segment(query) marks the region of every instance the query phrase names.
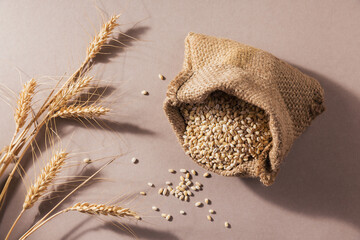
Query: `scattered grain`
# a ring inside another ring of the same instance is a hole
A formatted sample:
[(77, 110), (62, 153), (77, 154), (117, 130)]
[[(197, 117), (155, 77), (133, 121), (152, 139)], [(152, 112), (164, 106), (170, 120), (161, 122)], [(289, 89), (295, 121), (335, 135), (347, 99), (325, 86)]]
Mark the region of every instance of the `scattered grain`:
[(168, 190), (169, 189), (165, 188), (163, 190), (163, 195), (167, 196), (168, 194)]
[(161, 188), (158, 190), (158, 194), (162, 195), (164, 190), (165, 189)]
[(180, 210), (180, 214), (185, 215), (186, 215), (186, 212), (182, 210)]
[(159, 208), (155, 206), (152, 206), (152, 210), (157, 211), (159, 211)]
[(196, 207), (200, 207), (204, 205), (200, 202), (196, 202), (195, 205)]
[(143, 95), (149, 95), (149, 92), (145, 90), (142, 90), (141, 93)]
[(149, 182), (148, 181), (148, 186), (153, 187), (155, 187), (153, 183)]
[(207, 219), (210, 221), (213, 221), (213, 218), (209, 215), (207, 215)]
[(84, 157), (83, 162), (88, 164), (93, 162), (92, 161), (90, 158), (85, 158)]
[(140, 192), (141, 195), (146, 196), (146, 192)]
[(137, 164), (138, 163), (138, 159), (134, 157), (131, 159), (132, 163)]
[(161, 74), (158, 75), (160, 80), (165, 80), (166, 79), (165, 76), (164, 76)]
[(207, 172), (203, 174), (203, 177), (207, 178), (211, 177), (211, 174)]
[(230, 224), (227, 222), (225, 222), (224, 225), (226, 228), (230, 228)]
[(185, 173), (188, 171), (185, 169), (180, 169), (180, 172)]
[(177, 172), (173, 169), (169, 169), (167, 170), (171, 173), (175, 173)]

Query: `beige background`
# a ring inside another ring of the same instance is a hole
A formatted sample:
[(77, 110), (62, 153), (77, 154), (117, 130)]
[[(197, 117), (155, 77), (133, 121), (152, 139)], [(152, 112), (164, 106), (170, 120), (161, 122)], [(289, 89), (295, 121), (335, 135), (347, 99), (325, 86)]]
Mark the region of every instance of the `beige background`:
[[(100, 8), (110, 14), (121, 12), (121, 30), (139, 39), (135, 41), (121, 38), (130, 48), (116, 50), (101, 58), (93, 72), (99, 78), (104, 79), (103, 85), (112, 86), (110, 95), (103, 100), (115, 110), (106, 119), (113, 130), (87, 129), (73, 121), (58, 121), (61, 141), (57, 141), (57, 149), (61, 145), (73, 153), (71, 161), (78, 164), (65, 172), (64, 176), (87, 174), (103, 164), (104, 160), (84, 169), (80, 162), (83, 157), (110, 156), (120, 153), (124, 154), (98, 177), (106, 178), (85, 188), (69, 200), (66, 206), (78, 201), (103, 202), (115, 202), (132, 208), (145, 216), (142, 222), (118, 221), (129, 225), (142, 239), (360, 239), (360, 150), (360, 111), (360, 69), (360, 0), (334, 1), (279, 1), (145, 1), (20, 1), (0, 0), (0, 81), (2, 90), (6, 87), (18, 93), (22, 83), (33, 76), (43, 83), (42, 89), (50, 88), (58, 77), (70, 74), (82, 61), (87, 44), (101, 21)], [(296, 142), (286, 160), (275, 184), (267, 189), (254, 179), (227, 178), (218, 176), (208, 179), (198, 178), (206, 187), (187, 204), (172, 197), (160, 197), (156, 189), (151, 189), (145, 184), (150, 181), (160, 187), (168, 180), (176, 182), (179, 177), (168, 174), (167, 168), (184, 168), (202, 170), (183, 153), (162, 111), (162, 104), (168, 83), (180, 71), (183, 58), (183, 40), (189, 31), (230, 38), (268, 51), (318, 79), (325, 89), (327, 109)], [(29, 239), (130, 239), (131, 235), (108, 222), (109, 218), (90, 217), (75, 213), (67, 213), (46, 225)], [(4, 211), (0, 216), (0, 236), (4, 236), (22, 205), (25, 189), (19, 178), (16, 187), (9, 194)], [(0, 106), (1, 145), (7, 145), (14, 129), (12, 107), (1, 101)], [(48, 200), (27, 212), (17, 226), (13, 238), (18, 237), (54, 203)], [(206, 221), (207, 207), (199, 209), (192, 204), (206, 197), (212, 200), (211, 208), (217, 211), (213, 222)], [(38, 139), (45, 153), (34, 166), (27, 164), (29, 176), (24, 180), (27, 185), (33, 178), (33, 174), (52, 152)], [(154, 204), (163, 211), (174, 215), (173, 222), (167, 222), (150, 209)], [(149, 191), (147, 197), (133, 196), (141, 190)], [(222, 223), (227, 220), (232, 224), (232, 229), (225, 229)], [(145, 98), (139, 93), (145, 88), (151, 94)], [(9, 97), (13, 105), (14, 96), (1, 92), (3, 98)], [(134, 156), (140, 159), (136, 166), (129, 160)], [(159, 72), (167, 77), (166, 82), (158, 79)], [(188, 216), (180, 216), (179, 209), (187, 210)], [(41, 90), (38, 96), (43, 96), (47, 90)]]

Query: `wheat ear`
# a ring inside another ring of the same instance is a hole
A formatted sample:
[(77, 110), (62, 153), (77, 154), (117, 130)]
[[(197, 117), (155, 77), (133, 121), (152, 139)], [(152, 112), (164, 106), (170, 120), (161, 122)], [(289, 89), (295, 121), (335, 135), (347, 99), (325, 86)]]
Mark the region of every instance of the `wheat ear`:
[(5, 240), (9, 239), (11, 233), (19, 220), (25, 211), (33, 206), (36, 201), (40, 198), (54, 179), (61, 168), (64, 164), (68, 154), (63, 151), (56, 152), (47, 165), (42, 169), (41, 174), (37, 178), (36, 182), (32, 185), (30, 187), (27, 192), (24, 203), (23, 204), (23, 208), (14, 222), (7, 235)]
[(47, 218), (47, 219), (43, 221), (39, 224), (32, 228), (25, 234), (20, 238), (20, 240), (24, 240), (25, 239), (34, 232), (48, 222), (57, 216), (64, 213), (71, 211), (75, 211), (92, 215), (103, 215), (107, 216), (109, 215), (117, 217), (133, 217), (139, 220), (141, 219), (136, 213), (127, 208), (123, 208), (119, 206), (102, 204), (91, 204), (86, 202), (84, 203), (77, 203), (73, 206), (60, 211)]
[(92, 59), (100, 52), (101, 48), (108, 39), (113, 32), (114, 28), (118, 26), (116, 22), (120, 15), (115, 15), (107, 22), (103, 25), (101, 30), (94, 38), (87, 50), (87, 58)]
[(63, 87), (56, 95), (53, 101), (50, 106), (50, 111), (54, 112), (58, 110), (60, 108), (64, 106), (74, 97), (82, 91), (87, 87), (88, 87), (93, 78), (94, 77), (87, 76), (83, 76), (73, 81), (68, 82), (66, 87)]
[(23, 209), (27, 209), (31, 208), (34, 204), (42, 195), (43, 194), (59, 172), (61, 168), (64, 164), (68, 154), (63, 151), (60, 151), (55, 154), (49, 162), (43, 169), (41, 173), (38, 177), (36, 181), (33, 185), (31, 185), (27, 192), (23, 206)]
[(59, 202), (48, 212), (36, 223), (18, 240), (22, 240), (25, 239), (35, 231), (43, 225), (48, 221), (58, 215), (66, 211), (66, 209), (59, 212), (51, 216), (49, 215), (58, 207), (75, 192), (80, 188), (90, 181), (92, 179), (101, 171), (107, 166), (112, 163), (115, 159), (112, 159), (104, 165), (74, 189), (69, 193)]
[(26, 119), (31, 108), (31, 103), (35, 90), (37, 83), (35, 79), (32, 79), (25, 83), (21, 92), (20, 93), (17, 103), (17, 107), (15, 111), (14, 117), (16, 124), (16, 132), (18, 132), (20, 128), (24, 126)]
[(77, 203), (73, 206), (66, 209), (68, 211), (76, 211), (82, 213), (84, 213), (94, 215), (109, 215), (119, 217), (132, 217), (139, 218), (137, 214), (129, 209), (130, 208), (123, 208), (119, 206), (102, 204), (92, 204), (85, 202), (83, 203)]
[(98, 117), (104, 115), (108, 112), (110, 111), (110, 109), (100, 106), (91, 105), (89, 106), (82, 106), (70, 105), (72, 106), (68, 106), (60, 108), (53, 116), (55, 119), (55, 117), (66, 118), (93, 118)]

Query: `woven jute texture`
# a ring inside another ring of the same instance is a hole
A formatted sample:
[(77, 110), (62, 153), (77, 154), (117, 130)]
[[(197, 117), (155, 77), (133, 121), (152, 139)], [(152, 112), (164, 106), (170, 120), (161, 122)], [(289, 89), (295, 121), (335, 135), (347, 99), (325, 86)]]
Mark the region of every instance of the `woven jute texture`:
[[(281, 164), (291, 148), (295, 139), (304, 132), (314, 118), (324, 111), (324, 92), (318, 81), (269, 53), (262, 50), (227, 39), (219, 38), (193, 33), (189, 33), (185, 40), (185, 57), (182, 70), (169, 84), (164, 105), (165, 113), (181, 145), (183, 144), (183, 136), (186, 126), (178, 107), (183, 103), (195, 104), (204, 101), (213, 91), (222, 91), (262, 108), (269, 115), (269, 125), (272, 136), (272, 143), (267, 157), (243, 163), (231, 171), (221, 170), (215, 170), (216, 173), (227, 176), (259, 177), (261, 182), (267, 186), (271, 185), (275, 180)], [(206, 169), (213, 172), (213, 169)]]

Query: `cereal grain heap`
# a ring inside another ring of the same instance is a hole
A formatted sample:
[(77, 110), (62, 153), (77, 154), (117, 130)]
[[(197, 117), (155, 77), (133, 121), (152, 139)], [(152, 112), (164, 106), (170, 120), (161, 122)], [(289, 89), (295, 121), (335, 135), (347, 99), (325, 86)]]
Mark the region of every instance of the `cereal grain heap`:
[(268, 144), (271, 144), (271, 134), (269, 128), (269, 118), (262, 109), (219, 91), (211, 94), (204, 102), (197, 104), (185, 104), (181, 106), (180, 110), (186, 124), (186, 129), (183, 136), (186, 153), (199, 163), (205, 165), (207, 168), (225, 170), (229, 171), (235, 168), (244, 162), (257, 160), (260, 155)]

